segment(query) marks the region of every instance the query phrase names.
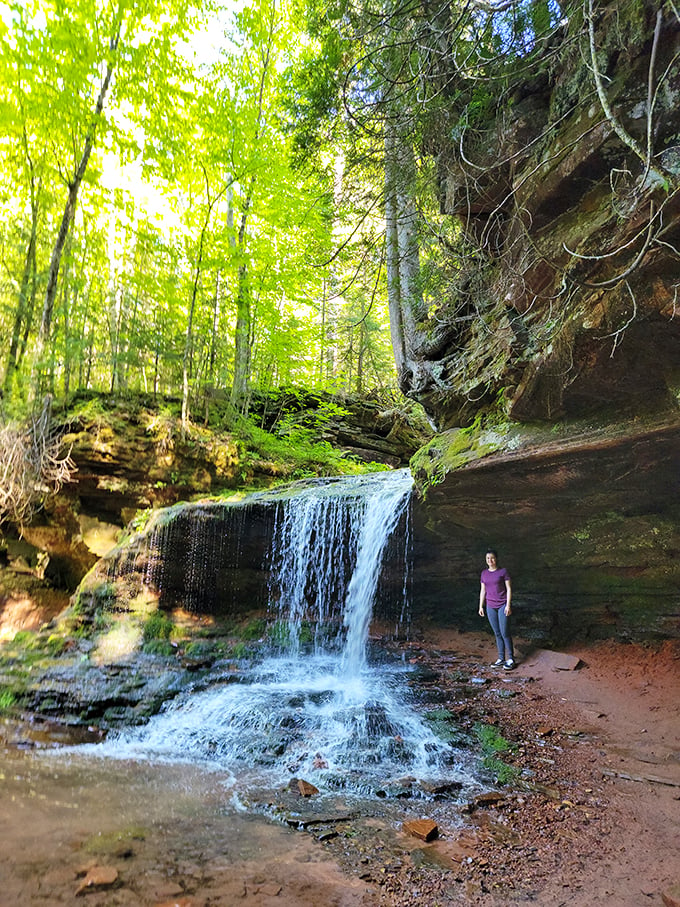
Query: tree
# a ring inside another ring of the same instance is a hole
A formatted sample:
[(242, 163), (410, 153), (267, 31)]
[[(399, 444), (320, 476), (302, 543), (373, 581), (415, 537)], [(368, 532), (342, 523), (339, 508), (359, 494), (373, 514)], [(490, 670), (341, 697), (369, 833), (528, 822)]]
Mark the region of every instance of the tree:
[(0, 50), (7, 61), (2, 84), (7, 110), (14, 133), (22, 136), (26, 161), (43, 160), (50, 181), (58, 179), (67, 195), (52, 244), (37, 341), (38, 386), (43, 378), (41, 358), (50, 341), (61, 266), (81, 190), (91, 168), (92, 153), (109, 141), (126, 150), (134, 144), (129, 135), (122, 131), (111, 114), (124, 108), (143, 114), (154, 94), (165, 97), (173, 90), (172, 79), (178, 73), (179, 61), (174, 45), (177, 38), (187, 33), (193, 23), (190, 0), (177, 0), (168, 18), (166, 5), (158, 0), (121, 0), (103, 7), (95, 0), (65, 4), (39, 0), (30, 5), (15, 2), (11, 6), (12, 30), (4, 29)]
[[(195, 24), (190, 0), (163, 7), (159, 0), (121, 0), (103, 9), (98, 0), (33, 0), (29, 3), (14, 1), (8, 26), (0, 25), (0, 115), (6, 128), (0, 134), (0, 245), (3, 269), (0, 281), (0, 327), (9, 339), (2, 375), (7, 397), (20, 396), (19, 367), (33, 361), (33, 399), (42, 386), (68, 395), (81, 386), (123, 391), (131, 387), (182, 394), (184, 429), (198, 400), (226, 390), (234, 405), (247, 410), (250, 387), (278, 381), (363, 383), (381, 357), (368, 355), (380, 343), (367, 324), (384, 310), (385, 281), (355, 278), (353, 258), (371, 259), (373, 222), (367, 230), (353, 232), (354, 209), (338, 210), (333, 155), (318, 145), (326, 164), (315, 168), (290, 166), (299, 157), (281, 99), (287, 80), (307, 51), (292, 4), (260, 0), (236, 13), (219, 59), (195, 66), (178, 42)], [(340, 256), (332, 254), (333, 234), (349, 231)]]

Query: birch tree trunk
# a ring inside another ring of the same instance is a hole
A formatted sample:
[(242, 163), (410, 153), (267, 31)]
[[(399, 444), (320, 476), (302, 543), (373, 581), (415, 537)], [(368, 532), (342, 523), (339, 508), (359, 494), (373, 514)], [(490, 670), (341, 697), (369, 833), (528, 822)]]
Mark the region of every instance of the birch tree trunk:
[(418, 367), (417, 356), (420, 344), (418, 323), (427, 317), (420, 282), (420, 262), (418, 238), (418, 216), (412, 193), (415, 187), (415, 165), (412, 146), (405, 135), (405, 126), (396, 115), (387, 119), (385, 125), (385, 194), (386, 252), (388, 303), (392, 344), (399, 383), (405, 392), (411, 385), (412, 377)]

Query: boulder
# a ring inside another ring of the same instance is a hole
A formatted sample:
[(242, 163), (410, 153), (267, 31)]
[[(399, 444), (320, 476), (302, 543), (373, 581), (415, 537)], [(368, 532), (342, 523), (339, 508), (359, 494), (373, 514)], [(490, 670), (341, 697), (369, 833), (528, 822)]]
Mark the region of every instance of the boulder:
[(422, 840), (427, 842), (433, 840), (438, 837), (439, 831), (437, 824), (433, 821), (429, 819), (406, 820), (402, 826), (405, 832)]

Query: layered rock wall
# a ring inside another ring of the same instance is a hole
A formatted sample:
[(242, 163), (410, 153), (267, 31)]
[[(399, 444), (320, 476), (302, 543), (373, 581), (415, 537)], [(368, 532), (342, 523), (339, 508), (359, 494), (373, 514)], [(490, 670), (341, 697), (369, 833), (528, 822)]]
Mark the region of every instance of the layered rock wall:
[(476, 627), (479, 578), (486, 546), (496, 547), (515, 578), (518, 631), (546, 639), (611, 635), (637, 638), (680, 633), (680, 521), (680, 415), (680, 22), (674, 7), (638, 1), (592, 3), (592, 30), (587, 16), (589, 5), (563, 3), (560, 26), (516, 61), (498, 58), (484, 82), (453, 73), (456, 89), (426, 136), (438, 166), (441, 212), (460, 228), (446, 296), (437, 299), (421, 325), (420, 360), (405, 379), (405, 391), (422, 402), (441, 431), (412, 461), (420, 499), (416, 507), (415, 606), (436, 619)]
[(680, 23), (673, 7), (630, 1), (595, 5), (594, 28), (602, 96), (598, 93), (582, 6), (565, 4), (565, 18), (548, 43), (498, 72), (488, 86), (458, 78), (457, 93), (431, 130), (429, 145), (437, 158), (442, 211), (459, 224), (463, 237), (452, 256), (448, 296), (437, 299), (428, 321), (420, 325), (422, 358), (404, 390), (422, 402), (441, 429), (470, 424), (480, 411), (498, 409), (519, 422), (550, 421), (602, 412), (607, 419), (676, 408), (680, 381), (680, 320), (678, 316), (680, 257)]
[(466, 628), (478, 626), (479, 575), (488, 546), (498, 550), (501, 562), (513, 575), (516, 632), (543, 642), (593, 638), (644, 639), (680, 636), (680, 454), (680, 421), (652, 425), (621, 425), (606, 432), (583, 429), (582, 434), (559, 440), (546, 431), (522, 437), (517, 433), (496, 440), (500, 451), (476, 458), (472, 450), (468, 462), (444, 474), (437, 470), (455, 431), (432, 442), (438, 449), (431, 458), (426, 447), (413, 462), (422, 495), (415, 507), (414, 587), (416, 608), (423, 615)]

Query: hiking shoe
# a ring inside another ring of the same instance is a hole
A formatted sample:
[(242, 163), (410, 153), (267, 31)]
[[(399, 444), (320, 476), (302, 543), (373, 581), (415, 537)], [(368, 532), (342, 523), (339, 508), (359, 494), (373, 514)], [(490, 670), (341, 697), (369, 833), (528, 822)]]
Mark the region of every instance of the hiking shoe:
[(500, 667), (504, 665), (504, 662), (502, 658), (499, 658), (490, 666), (495, 667)]
[(516, 666), (514, 659), (508, 659), (503, 665), (505, 670), (513, 670)]

